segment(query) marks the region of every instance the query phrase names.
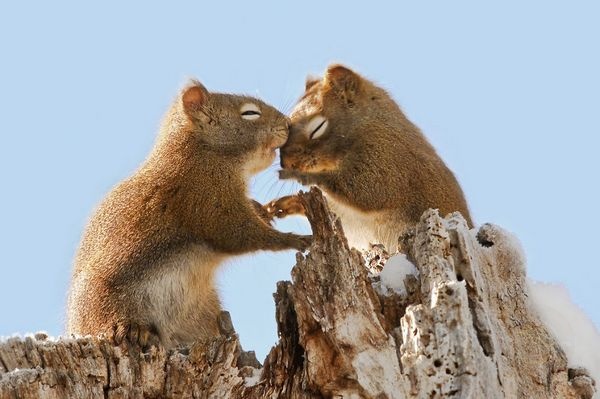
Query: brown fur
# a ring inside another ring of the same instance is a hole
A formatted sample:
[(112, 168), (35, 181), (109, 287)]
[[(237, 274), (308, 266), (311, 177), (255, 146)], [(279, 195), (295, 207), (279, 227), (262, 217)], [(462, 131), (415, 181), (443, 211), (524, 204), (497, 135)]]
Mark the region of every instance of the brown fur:
[[(344, 66), (331, 65), (322, 80), (307, 79), (306, 91), (292, 113), (289, 139), (281, 150), (281, 178), (293, 178), (304, 184), (314, 184), (323, 189), (330, 199), (332, 207), (339, 215), (352, 244), (363, 247), (370, 242), (381, 242), (395, 249), (398, 236), (408, 227), (416, 222), (427, 208), (438, 208), (444, 214), (459, 210), (471, 225), (472, 223), (466, 201), (458, 182), (417, 127), (409, 121), (387, 92)], [(310, 139), (306, 127), (316, 115), (324, 116), (328, 122), (326, 131), (318, 138)], [(293, 212), (278, 210), (283, 215)]]
[[(127, 336), (145, 346), (159, 341), (168, 346), (187, 343), (217, 334), (217, 316), (221, 309), (213, 278), (216, 269), (225, 257), (260, 250), (306, 249), (311, 237), (275, 231), (268, 223), (268, 217), (256, 202), (247, 198), (247, 180), (249, 176), (269, 166), (275, 157), (275, 149), (285, 142), (288, 132), (288, 119), (272, 107), (254, 98), (208, 92), (200, 83), (194, 82), (177, 99), (165, 118), (156, 144), (149, 157), (134, 175), (121, 183), (108, 194), (91, 219), (85, 231), (75, 261), (67, 314), (67, 332), (77, 334), (114, 334), (118, 342)], [(256, 120), (241, 119), (240, 108), (246, 101), (260, 106), (261, 116)]]

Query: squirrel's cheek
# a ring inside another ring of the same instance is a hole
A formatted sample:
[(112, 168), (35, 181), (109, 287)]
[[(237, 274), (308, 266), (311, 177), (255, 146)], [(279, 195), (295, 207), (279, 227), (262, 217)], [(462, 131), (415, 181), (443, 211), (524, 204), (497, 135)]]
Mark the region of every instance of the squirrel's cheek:
[(267, 142), (266, 147), (271, 150), (274, 150), (281, 147), (286, 143), (287, 139), (287, 132), (279, 133), (278, 131), (277, 133), (270, 135), (270, 136), (267, 140)]

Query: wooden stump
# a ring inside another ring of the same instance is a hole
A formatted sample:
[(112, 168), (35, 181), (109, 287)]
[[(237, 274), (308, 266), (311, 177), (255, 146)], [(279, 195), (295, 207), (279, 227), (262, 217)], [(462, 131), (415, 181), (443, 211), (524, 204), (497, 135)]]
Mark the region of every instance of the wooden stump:
[(185, 349), (168, 351), (154, 347), (146, 353), (126, 342), (116, 347), (109, 339), (98, 337), (48, 339), (44, 334), (23, 338), (12, 338), (0, 343), (0, 398), (310, 398), (333, 397), (356, 398), (592, 398), (596, 384), (583, 369), (567, 369), (567, 360), (559, 345), (550, 335), (528, 303), (523, 256), (518, 243), (498, 226), (484, 225), (477, 231), (469, 231), (463, 218), (456, 213), (443, 220), (434, 209), (425, 212), (414, 231), (402, 238), (402, 247), (419, 271), (419, 278), (407, 276), (405, 294), (375, 290), (374, 285), (381, 284), (365, 265), (363, 254), (349, 248), (339, 220), (329, 211), (320, 190), (314, 189), (301, 195), (316, 239), (307, 255), (297, 254), (291, 282), (279, 282), (275, 296), (279, 342), (270, 352), (261, 368), (251, 352), (244, 352), (226, 314), (222, 315), (221, 336)]

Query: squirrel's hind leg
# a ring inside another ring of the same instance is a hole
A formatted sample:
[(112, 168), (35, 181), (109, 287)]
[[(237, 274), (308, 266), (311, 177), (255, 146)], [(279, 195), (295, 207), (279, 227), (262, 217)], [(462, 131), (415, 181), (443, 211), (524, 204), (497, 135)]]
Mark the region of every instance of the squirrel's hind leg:
[(152, 346), (159, 346), (161, 343), (160, 335), (157, 329), (154, 325), (148, 325), (131, 322), (127, 322), (123, 323), (118, 323), (114, 329), (114, 340), (117, 345), (120, 345), (123, 341), (127, 340), (130, 344), (139, 346), (143, 351), (147, 350)]

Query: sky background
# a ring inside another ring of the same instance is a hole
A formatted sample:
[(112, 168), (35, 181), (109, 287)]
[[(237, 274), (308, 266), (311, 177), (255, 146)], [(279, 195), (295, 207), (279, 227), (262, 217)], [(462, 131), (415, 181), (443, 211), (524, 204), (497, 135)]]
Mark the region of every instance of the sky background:
[[(529, 276), (535, 280), (564, 283), (574, 300), (599, 326), (600, 322), (598, 234), (600, 114), (600, 6), (591, 2), (507, 1), (493, 5), (476, 2), (395, 2), (383, 6), (375, 2), (308, 1), (298, 2), (169, 2), (159, 6), (143, 3), (107, 1), (97, 4), (21, 1), (0, 4), (0, 336), (44, 330), (55, 336), (63, 332), (65, 302), (73, 256), (90, 213), (112, 186), (132, 173), (150, 151), (161, 117), (187, 78), (196, 77), (210, 90), (256, 95), (287, 113), (301, 94), (307, 73), (320, 74), (330, 62), (342, 62), (387, 88), (408, 115), (424, 132), (462, 184), (476, 223), (496, 223), (519, 236), (527, 255)], [(237, 259), (224, 266), (218, 280), (224, 305), (229, 311), (246, 350), (255, 349), (261, 361), (276, 339), (273, 298), (276, 281), (288, 279), (295, 255), (291, 252), (263, 253)], [(295, 188), (278, 182), (273, 168), (254, 180), (251, 192), (262, 203)], [(281, 230), (306, 231), (306, 222), (297, 218), (278, 224)]]

